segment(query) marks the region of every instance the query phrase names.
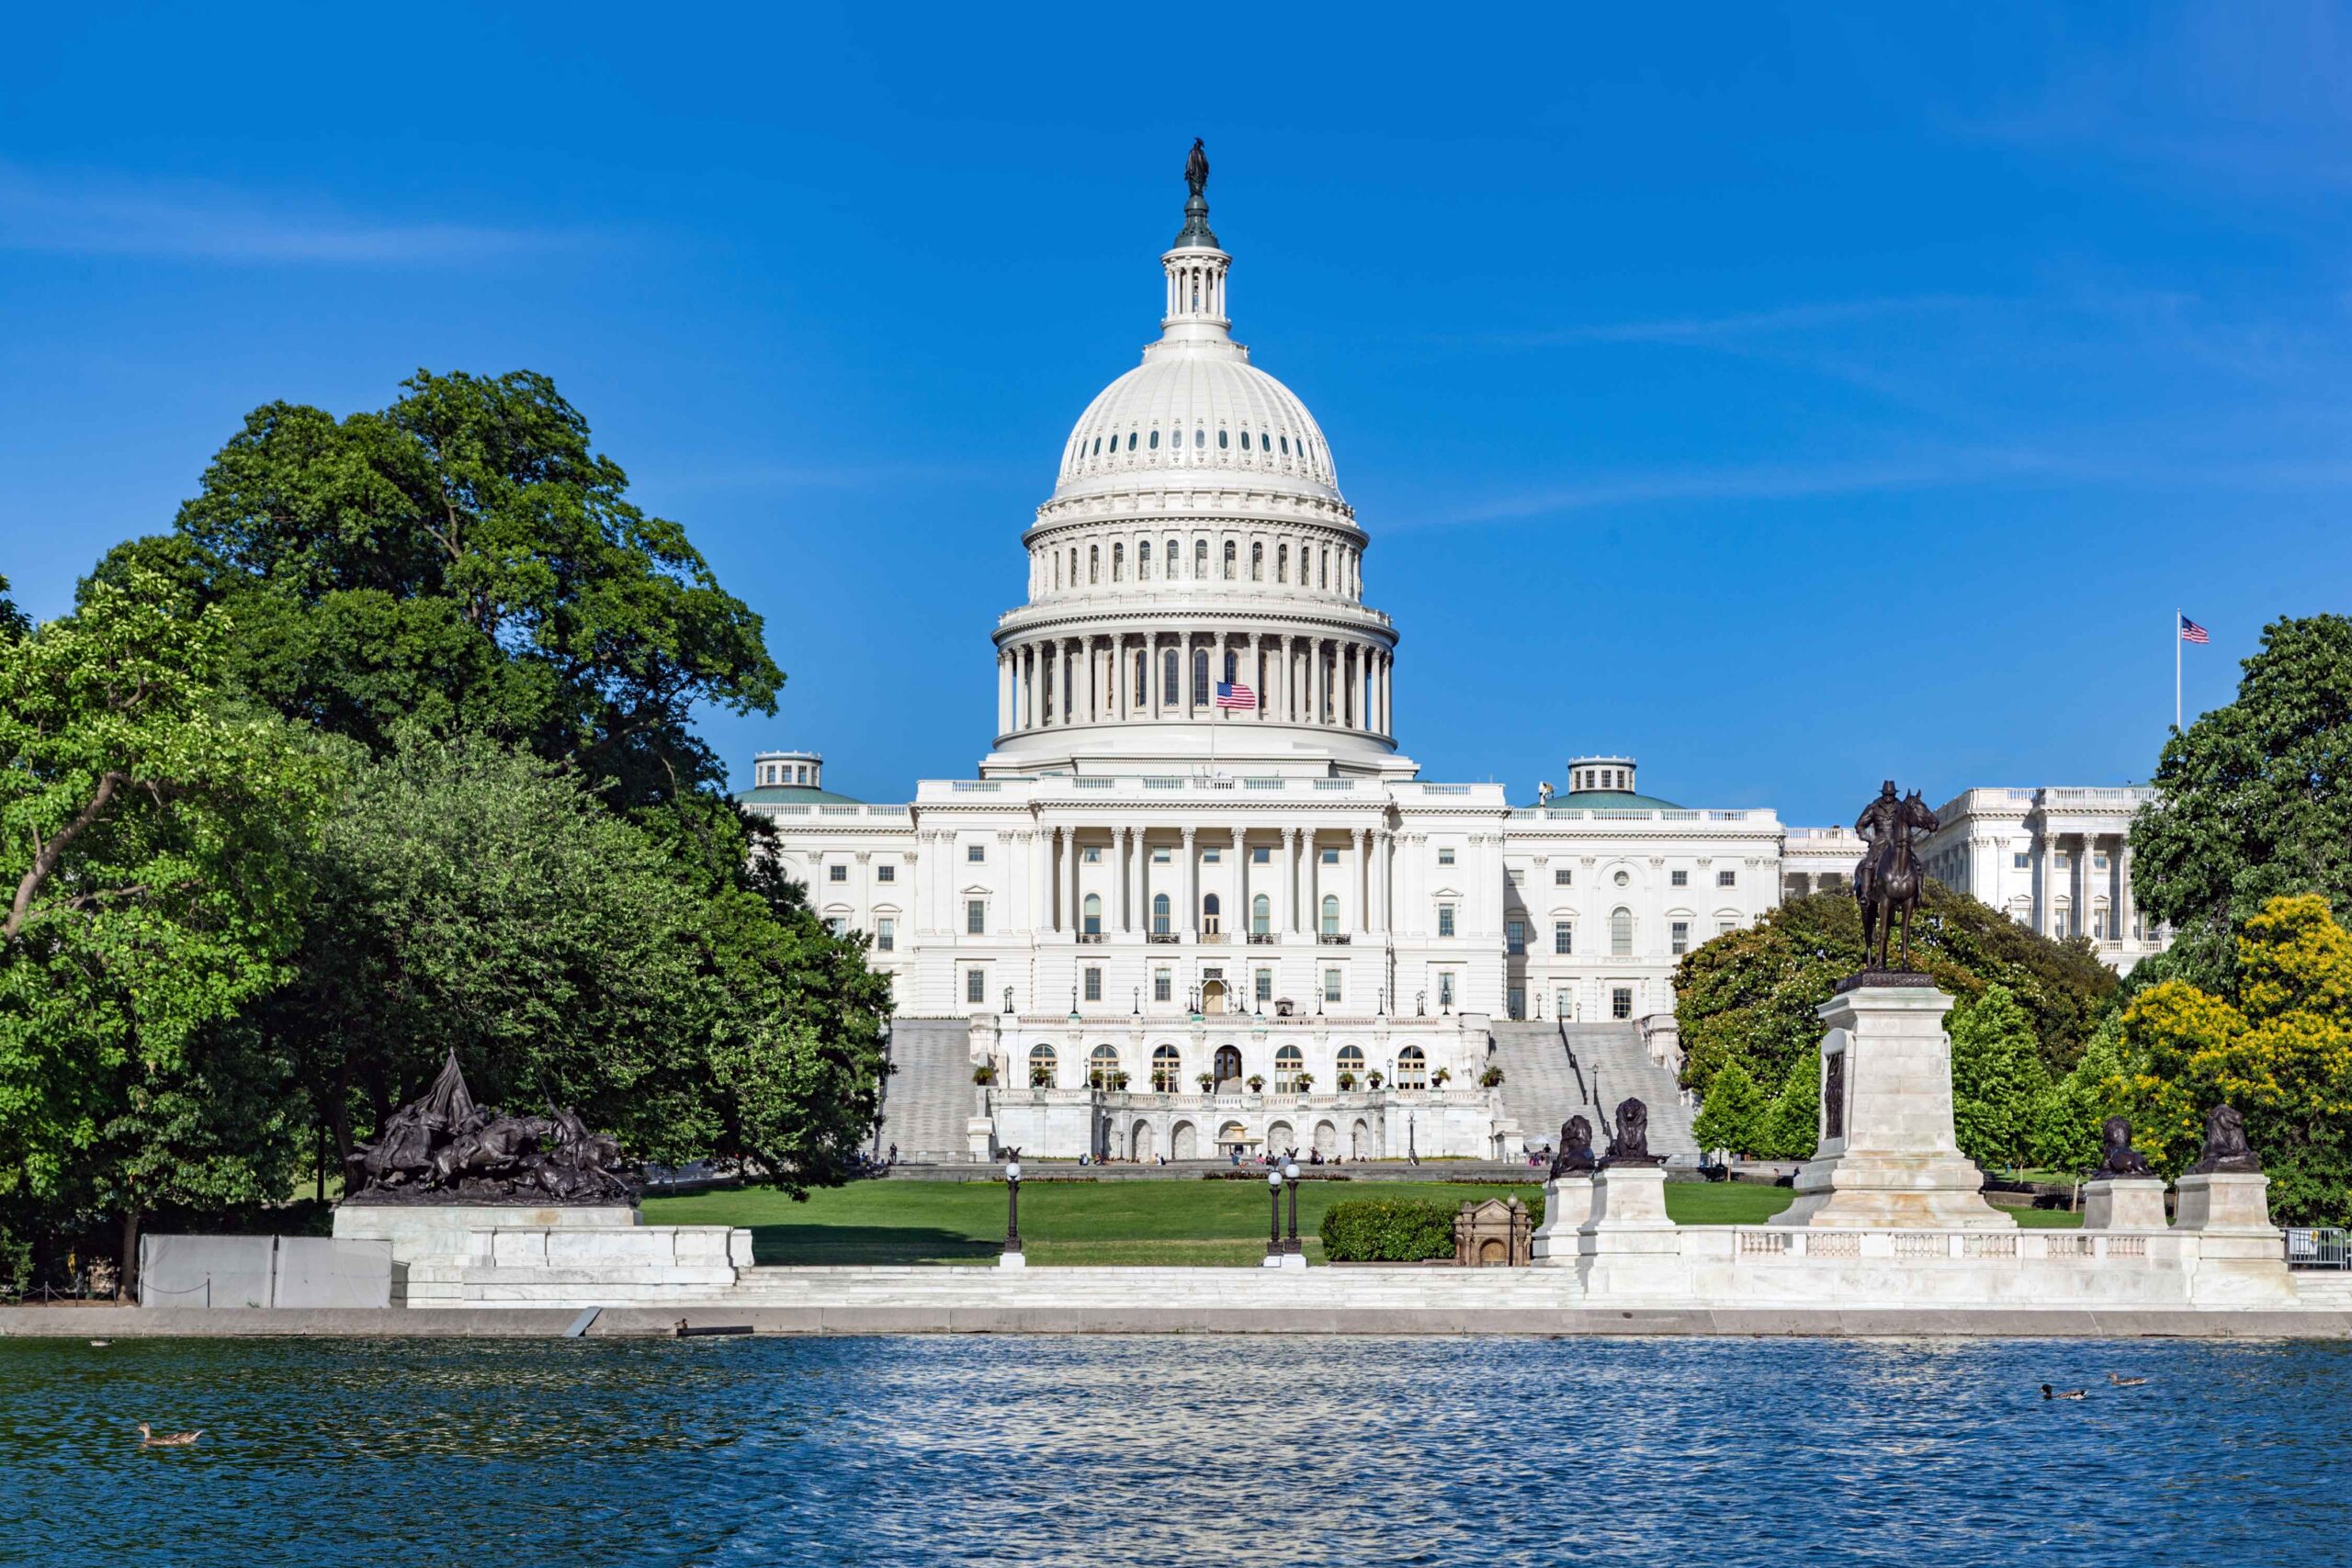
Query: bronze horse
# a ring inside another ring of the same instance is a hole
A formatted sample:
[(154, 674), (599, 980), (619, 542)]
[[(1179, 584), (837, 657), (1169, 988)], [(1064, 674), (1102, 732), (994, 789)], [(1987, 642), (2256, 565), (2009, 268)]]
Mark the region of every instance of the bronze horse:
[(1938, 818), (1915, 790), (1896, 801), (1890, 784), (1857, 824), (1857, 830), (1871, 842), (1858, 867), (1853, 888), (1863, 917), (1866, 960), (1871, 969), (1888, 969), (1888, 948), (1898, 914), (1903, 923), (1898, 962), (1903, 969), (1909, 969), (1908, 941), (1911, 921), (1922, 899), (1925, 874), (1915, 849), (1914, 832), (1931, 833), (1940, 825)]

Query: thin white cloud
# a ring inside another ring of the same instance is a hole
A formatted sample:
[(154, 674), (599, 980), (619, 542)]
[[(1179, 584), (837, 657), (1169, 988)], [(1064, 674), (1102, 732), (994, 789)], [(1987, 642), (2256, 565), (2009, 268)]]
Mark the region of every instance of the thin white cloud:
[(522, 230), (440, 222), (402, 223), (370, 220), (329, 208), (266, 201), (232, 187), (199, 182), (134, 181), (110, 175), (40, 173), (0, 164), (0, 249), (86, 255), (116, 255), (236, 264), (415, 266), (478, 262), (537, 250), (578, 238)]

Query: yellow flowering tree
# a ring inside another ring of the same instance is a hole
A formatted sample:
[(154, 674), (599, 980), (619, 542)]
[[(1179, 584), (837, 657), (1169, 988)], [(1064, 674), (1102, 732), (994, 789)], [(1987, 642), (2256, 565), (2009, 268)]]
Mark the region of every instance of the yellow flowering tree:
[(2135, 997), (2122, 1021), (2128, 1067), (2120, 1096), (2136, 1113), (2139, 1146), (2163, 1169), (2176, 1174), (2196, 1158), (2207, 1110), (2229, 1102), (2244, 1115), (2249, 1139), (2270, 1174), (2273, 1213), (2296, 1224), (2352, 1224), (2352, 935), (2335, 920), (2325, 897), (2317, 894), (2272, 898), (2246, 922), (2238, 940), (2239, 1002), (2235, 1005), (2179, 979), (2162, 982)]

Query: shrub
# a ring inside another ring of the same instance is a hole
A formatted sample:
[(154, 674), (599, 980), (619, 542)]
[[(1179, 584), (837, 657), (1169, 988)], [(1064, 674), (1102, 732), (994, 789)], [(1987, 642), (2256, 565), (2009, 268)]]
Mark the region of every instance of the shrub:
[(974, 1069), (972, 1080), (975, 1085), (985, 1086), (992, 1085), (996, 1078), (996, 1072), (992, 1064), (982, 1063)]
[(1458, 1207), (1443, 1201), (1383, 1199), (1352, 1201), (1333, 1204), (1324, 1215), (1319, 1231), (1327, 1260), (1352, 1262), (1405, 1262), (1451, 1258), (1453, 1255), (1453, 1221)]
[(1355, 1087), (1356, 1077), (1352, 1071), (1341, 1070), (1337, 1076), (1337, 1086), (1342, 1092), (1351, 1090)]
[(1479, 1087), (1489, 1089), (1499, 1087), (1505, 1080), (1504, 1071), (1499, 1066), (1490, 1064), (1485, 1069), (1478, 1079)]

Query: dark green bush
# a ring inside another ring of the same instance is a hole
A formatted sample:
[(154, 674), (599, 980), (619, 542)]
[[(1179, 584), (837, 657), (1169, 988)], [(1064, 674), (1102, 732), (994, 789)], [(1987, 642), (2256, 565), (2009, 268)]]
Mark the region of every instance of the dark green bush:
[(1404, 1262), (1451, 1258), (1453, 1255), (1453, 1219), (1459, 1206), (1442, 1201), (1402, 1200), (1356, 1200), (1334, 1204), (1326, 1212), (1319, 1229), (1327, 1261)]

